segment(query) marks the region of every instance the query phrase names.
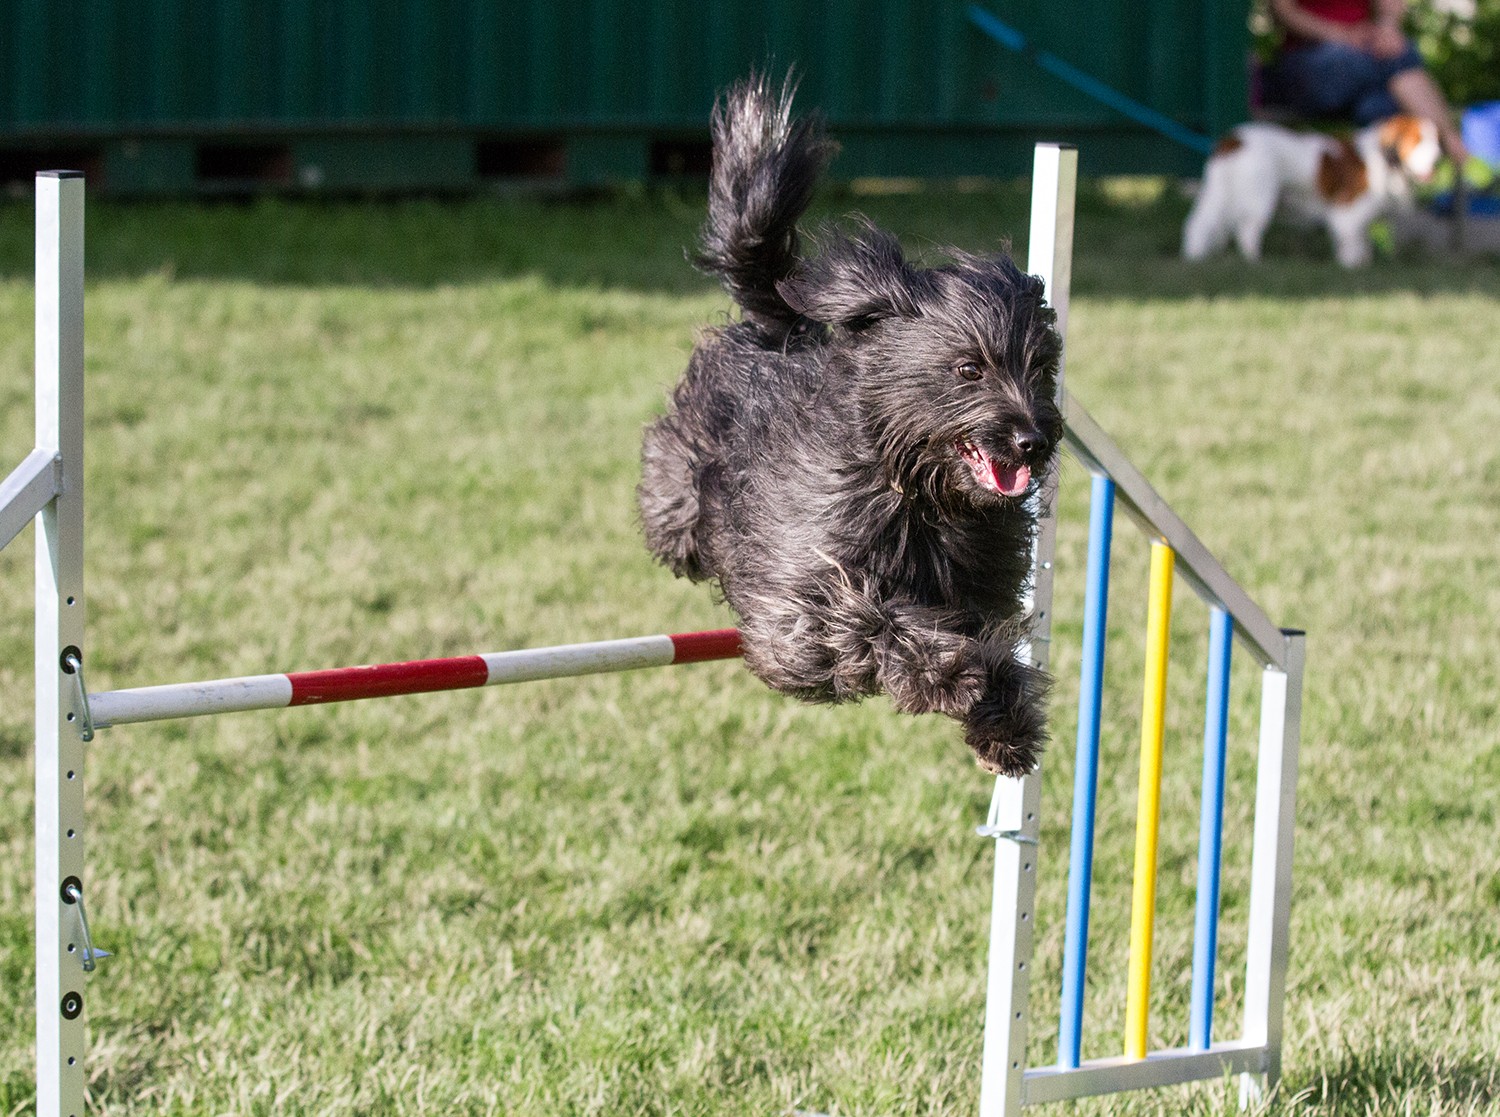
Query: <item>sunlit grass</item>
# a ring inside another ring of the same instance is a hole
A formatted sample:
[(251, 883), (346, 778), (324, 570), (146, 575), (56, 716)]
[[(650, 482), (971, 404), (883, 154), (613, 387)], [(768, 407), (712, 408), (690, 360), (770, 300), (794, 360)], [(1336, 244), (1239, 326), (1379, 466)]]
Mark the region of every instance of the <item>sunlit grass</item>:
[[(89, 753), (90, 917), (111, 958), (89, 984), (90, 1087), (96, 1111), (127, 1114), (780, 1113), (793, 1106), (846, 1115), (975, 1111), (991, 853), (974, 834), (990, 793), (947, 721), (897, 717), (883, 700), (840, 710), (803, 708), (768, 693), (732, 664), (106, 731)], [(724, 300), (683, 262), (701, 200), (668, 195), (560, 203), (92, 207), (89, 238), (88, 659), (94, 689), (475, 651), (731, 624), (706, 590), (676, 581), (646, 558), (633, 517), (639, 441), (704, 324), (723, 320)], [(1084, 193), (1067, 375), (1072, 389), (1277, 622), (1309, 630), (1285, 1086), (1274, 1112), (1471, 1114), (1500, 1105), (1500, 856), (1495, 839), (1500, 757), (1494, 677), (1500, 487), (1494, 265), (1402, 258), (1351, 277), (1328, 265), (1326, 247), (1285, 238), (1262, 269), (1173, 259), (1183, 204), (1173, 191), (1137, 183)], [(31, 1107), (30, 541), (22, 538), (0, 563), (0, 973), (0, 1114)], [(1120, 1044), (1144, 613), (1145, 545), (1122, 518), (1117, 531), (1086, 1056), (1115, 1054)], [(1181, 585), (1174, 620), (1153, 1045), (1180, 1045), (1186, 1029), (1206, 612)], [(1046, 780), (1031, 1061), (1053, 1059), (1088, 476), (1067, 464), (1059, 543), (1054, 738)], [(1005, 190), (824, 198), (823, 210), (867, 209), (916, 246), (1025, 247), (1025, 196)], [(1242, 652), (1236, 662), (1218, 1035), (1235, 1033), (1242, 992), (1257, 672)], [(7, 465), (30, 448), (30, 212), (0, 209), (0, 448)], [(1084, 1105), (1087, 1112), (1232, 1112), (1234, 1090), (1211, 1086)]]

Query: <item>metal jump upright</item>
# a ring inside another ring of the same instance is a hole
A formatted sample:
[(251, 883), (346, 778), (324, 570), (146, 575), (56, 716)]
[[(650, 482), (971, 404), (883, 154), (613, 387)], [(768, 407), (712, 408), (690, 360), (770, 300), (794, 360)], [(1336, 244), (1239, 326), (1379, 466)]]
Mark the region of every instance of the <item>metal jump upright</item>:
[[(996, 841), (994, 901), (980, 1102), (981, 1117), (1012, 1117), (1023, 1104), (1242, 1073), (1251, 1092), (1279, 1075), (1303, 653), (1302, 633), (1275, 628), (1058, 381), (1069, 449), (1094, 475), (1059, 1054), (1056, 1066), (1025, 1067), (1041, 798), (1041, 769), (1019, 780), (998, 779), (984, 833)], [(74, 172), (48, 172), (36, 179), (36, 447), (0, 485), (0, 548), (35, 521), (37, 1104), (41, 1117), (82, 1117), (85, 1097), (85, 980), (96, 959), (86, 915), (84, 752), (97, 727), (169, 718), (359, 699), (730, 658), (740, 653), (734, 630), (657, 636), (407, 663), (266, 675), (88, 694), (83, 565), (83, 179)], [(1142, 811), (1138, 812), (1137, 879), (1126, 1054), (1082, 1062), (1079, 1039), (1086, 953), (1108, 569), (1114, 507), (1118, 500), (1153, 544), (1152, 636), (1143, 713)], [(1150, 1052), (1145, 1047), (1154, 894), (1156, 782), (1160, 776), (1161, 699), (1166, 667), (1165, 627), (1175, 569), (1210, 606), (1212, 621), (1192, 1014), (1187, 1048)], [(1242, 1037), (1216, 1043), (1211, 1039), (1230, 634), (1237, 636), (1264, 667)], [(1078, 152), (1061, 145), (1039, 145), (1036, 155), (1029, 269), (1044, 277), (1066, 339)], [(1051, 636), (1054, 522), (1048, 514), (1038, 534), (1033, 585), (1032, 660), (1046, 667)]]
[[(980, 1110), (981, 1117), (1013, 1117), (1023, 1105), (1242, 1074), (1242, 1097), (1256, 1097), (1279, 1078), (1284, 991), (1288, 957), (1294, 811), (1299, 747), (1304, 633), (1275, 626), (1063, 386), (1060, 375), (1058, 390), (1066, 421), (1066, 448), (1091, 472), (1092, 490), (1057, 1064), (1030, 1068), (1026, 1058), (1042, 767), (1020, 779), (998, 779), (983, 835), (997, 840)], [(1115, 503), (1120, 502), (1151, 544), (1151, 571), (1125, 1043), (1122, 1056), (1082, 1061), (1081, 1045), (1110, 557)], [(1188, 1044), (1181, 1048), (1148, 1051), (1147, 1030), (1155, 901), (1155, 869), (1171, 591), (1178, 571), (1210, 608), (1210, 642), (1193, 976)], [(1239, 1039), (1213, 1042), (1212, 1033), (1231, 635), (1237, 635), (1263, 669), (1243, 1022)], [(1038, 145), (1034, 170), (1028, 270), (1043, 277), (1066, 342), (1078, 152), (1062, 145)], [(1055, 511), (1042, 519), (1034, 556), (1034, 664), (1047, 667), (1051, 635)]]
[(84, 976), (94, 965), (84, 910), (84, 741), (75, 730), (84, 704), (82, 666), (85, 604), (83, 574), (83, 179), (78, 173), (62, 171), (39, 174), (36, 185), (35, 448), (0, 486), (0, 548), (34, 520), (36, 525), (35, 600), (35, 815), (37, 1102), (40, 1115), (81, 1115), (84, 1097)]

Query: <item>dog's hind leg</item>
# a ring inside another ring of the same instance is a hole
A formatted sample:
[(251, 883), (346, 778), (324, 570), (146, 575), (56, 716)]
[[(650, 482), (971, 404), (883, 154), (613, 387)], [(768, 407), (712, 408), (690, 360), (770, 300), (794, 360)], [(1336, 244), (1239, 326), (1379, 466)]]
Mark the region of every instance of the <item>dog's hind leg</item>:
[(1274, 193), (1261, 187), (1254, 190), (1244, 189), (1235, 197), (1235, 208), (1232, 219), (1236, 244), (1241, 254), (1247, 261), (1258, 262), (1261, 258), (1264, 235), (1275, 213), (1277, 198)]
[(701, 563), (697, 541), (697, 529), (700, 516), (700, 498), (698, 466), (694, 452), (678, 428), (677, 416), (673, 414), (660, 419), (647, 430), (643, 443), (642, 480), (638, 488), (638, 498), (644, 535), (650, 551), (677, 576), (700, 580), (709, 575)]
[(1228, 243), (1231, 230), (1231, 209), (1233, 202), (1233, 187), (1230, 169), (1220, 157), (1209, 159), (1199, 191), (1183, 227), (1182, 256), (1189, 260), (1202, 260), (1222, 250)]
[(1200, 261), (1223, 249), (1229, 240), (1229, 229), (1224, 208), (1229, 204), (1222, 187), (1211, 179), (1206, 179), (1184, 225), (1182, 243), (1182, 255), (1186, 260)]

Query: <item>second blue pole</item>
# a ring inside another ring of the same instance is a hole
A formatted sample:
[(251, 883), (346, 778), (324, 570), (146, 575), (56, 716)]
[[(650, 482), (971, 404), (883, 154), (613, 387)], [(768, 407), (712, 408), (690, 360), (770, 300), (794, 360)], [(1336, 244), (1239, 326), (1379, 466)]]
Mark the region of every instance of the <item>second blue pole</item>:
[(1073, 1069), (1080, 1065), (1083, 1008), (1094, 837), (1103, 671), (1108, 600), (1109, 566), (1115, 486), (1109, 476), (1093, 476), (1084, 610), (1078, 729), (1077, 737), (1059, 1038), (1059, 1066)]
[(1200, 830), (1198, 875), (1189, 1031), (1190, 1047), (1206, 1051), (1211, 1044), (1219, 905), (1228, 710), (1233, 622), (1224, 608), (1214, 607), (1211, 612)]

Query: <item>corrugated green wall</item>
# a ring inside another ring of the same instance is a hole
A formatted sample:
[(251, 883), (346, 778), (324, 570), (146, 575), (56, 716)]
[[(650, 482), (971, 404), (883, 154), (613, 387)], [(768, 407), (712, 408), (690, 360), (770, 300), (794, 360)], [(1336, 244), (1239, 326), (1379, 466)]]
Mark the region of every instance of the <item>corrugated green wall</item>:
[[(754, 65), (794, 66), (802, 76), (801, 104), (823, 108), (845, 147), (834, 173), (844, 176), (1006, 174), (1025, 169), (1037, 138), (1078, 141), (1085, 171), (1190, 171), (1198, 157), (1134, 125), (990, 40), (967, 17), (968, 0), (900, 3), (895, 0), (668, 0), (543, 2), (448, 0), (8, 0), (10, 15), (0, 33), (0, 171), (17, 171), (29, 160), (68, 156), (85, 162), (94, 179), (118, 194), (273, 186), (308, 189), (466, 188), (494, 178), (538, 177), (580, 182), (698, 171), (713, 92)], [(1191, 127), (1216, 133), (1244, 116), (1247, 0), (990, 0), (989, 9), (1057, 55)]]

